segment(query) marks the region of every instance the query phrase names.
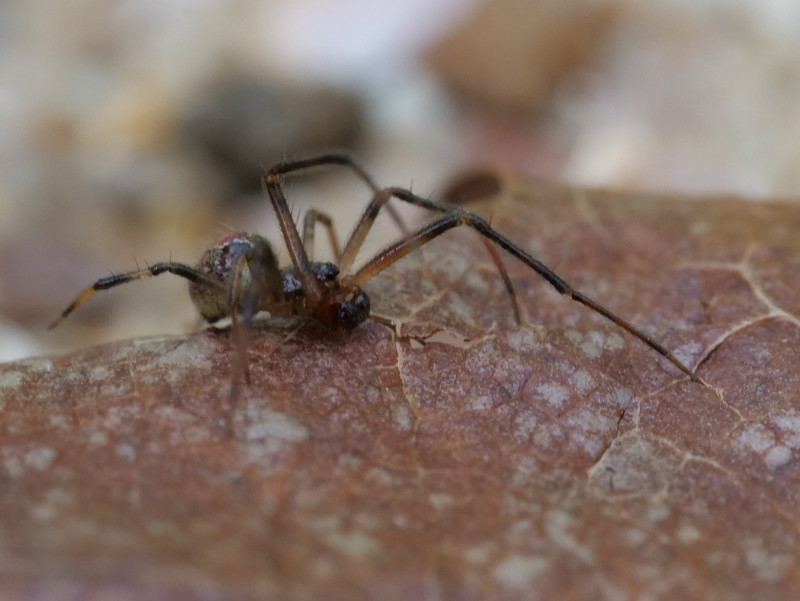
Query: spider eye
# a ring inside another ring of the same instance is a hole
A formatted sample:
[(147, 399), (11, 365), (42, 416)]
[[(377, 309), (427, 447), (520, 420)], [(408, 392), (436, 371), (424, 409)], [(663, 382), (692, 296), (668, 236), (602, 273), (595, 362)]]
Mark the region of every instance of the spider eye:
[(339, 326), (344, 329), (349, 330), (353, 329), (365, 321), (369, 315), (370, 307), (369, 297), (363, 292), (359, 292), (351, 300), (340, 303), (337, 308), (337, 314)]

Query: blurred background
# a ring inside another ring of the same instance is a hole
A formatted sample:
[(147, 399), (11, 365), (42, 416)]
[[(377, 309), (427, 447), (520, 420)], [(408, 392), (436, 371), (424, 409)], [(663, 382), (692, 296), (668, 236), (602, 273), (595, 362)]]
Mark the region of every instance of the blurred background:
[[(339, 149), (358, 157), (380, 184), (405, 186), (434, 197), (452, 173), (478, 163), (511, 166), (531, 175), (584, 185), (693, 194), (729, 193), (755, 199), (800, 196), (800, 4), (791, 0), (411, 0), (292, 0), (69, 0), (0, 2), (0, 361), (137, 335), (183, 333), (199, 327), (183, 280), (167, 275), (94, 296), (52, 333), (44, 330), (79, 291), (101, 276), (169, 258), (192, 264), (222, 233), (240, 230), (260, 232), (280, 242), (268, 204), (258, 189), (262, 169), (275, 161)], [(354, 178), (326, 172), (288, 182), (287, 193), (297, 214), (309, 203), (334, 215), (341, 236), (345, 236), (370, 195)], [(325, 237), (318, 235), (318, 256), (326, 254)]]

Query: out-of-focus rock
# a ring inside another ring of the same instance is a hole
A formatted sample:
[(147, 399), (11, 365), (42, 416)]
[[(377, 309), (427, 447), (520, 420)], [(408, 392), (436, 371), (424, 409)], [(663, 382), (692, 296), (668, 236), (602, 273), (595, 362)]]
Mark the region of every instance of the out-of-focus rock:
[(496, 0), (483, 4), (468, 21), (438, 42), (429, 52), (428, 61), (445, 83), (464, 97), (502, 109), (537, 111), (548, 105), (560, 81), (590, 60), (604, 39), (614, 13), (608, 6), (589, 2), (565, 2), (558, 0)]
[(318, 149), (350, 147), (355, 144), (363, 124), (362, 106), (356, 94), (340, 89), (262, 83), (246, 77), (229, 77), (209, 84), (186, 110), (180, 134), (182, 145), (211, 168), (229, 191), (221, 196), (228, 200), (240, 193), (258, 190), (259, 176), (263, 169), (288, 156), (306, 155)]

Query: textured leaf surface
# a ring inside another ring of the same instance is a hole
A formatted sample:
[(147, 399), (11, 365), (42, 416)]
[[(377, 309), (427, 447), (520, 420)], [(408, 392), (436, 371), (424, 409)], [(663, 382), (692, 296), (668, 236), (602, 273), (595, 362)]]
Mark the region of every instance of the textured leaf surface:
[(585, 308), (556, 295), (524, 266), (505, 256), (526, 322), (517, 327), (504, 289), (476, 233), (452, 232), (369, 283), (375, 313), (402, 321), (397, 334), (373, 322), (344, 337), (295, 320), (265, 320), (251, 334), (252, 385), (229, 399), (233, 344), (227, 332), (204, 331), (188, 337), (130, 340), (60, 356), (0, 365), (0, 594), (3, 598), (402, 599), (778, 599), (800, 595), (800, 461), (800, 371), (798, 367), (800, 296), (800, 207), (783, 204), (751, 204), (731, 199), (685, 200), (582, 191), (508, 181), (501, 195), (481, 207), (495, 227), (552, 266), (568, 281), (652, 334), (698, 371), (703, 383), (692, 383), (654, 352)]

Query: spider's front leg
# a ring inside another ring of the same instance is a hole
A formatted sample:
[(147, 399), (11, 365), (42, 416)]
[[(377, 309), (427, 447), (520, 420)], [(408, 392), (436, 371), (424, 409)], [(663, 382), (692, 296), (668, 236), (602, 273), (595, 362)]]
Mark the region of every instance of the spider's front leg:
[(478, 232), (486, 239), (499, 246), (524, 263), (544, 279), (560, 293), (585, 306), (627, 331), (664, 357), (693, 380), (697, 380), (697, 375), (657, 341), (590, 297), (575, 289), (551, 269), (495, 230), (479, 215), (454, 207), (445, 207), (418, 197), (407, 191), (398, 192), (393, 188), (394, 195), (402, 199), (433, 210), (444, 213), (442, 216), (386, 248), (365, 264), (350, 278), (354, 284), (360, 286), (398, 260), (414, 250), (453, 228), (466, 225)]
[[(340, 269), (344, 274), (348, 271), (363, 243), (365, 238), (380, 210), (384, 208), (403, 234), (407, 235), (409, 231), (399, 214), (391, 205), (385, 204), (392, 196), (390, 189), (380, 188), (361, 166), (347, 154), (325, 154), (305, 159), (285, 161), (275, 164), (264, 177), (263, 183), (282, 225), (282, 231), (290, 254), (298, 252), (294, 247), (297, 242), (289, 229), (290, 223), (282, 217), (283, 207), (286, 203), (281, 187), (281, 179), (289, 174), (324, 166), (341, 166), (347, 168), (372, 191), (372, 200), (365, 210), (341, 252), (333, 230), (327, 223), (329, 219), (326, 215), (315, 211), (316, 216), (305, 219), (303, 245), (309, 260), (314, 251), (309, 241), (313, 239), (313, 229), (309, 233), (309, 218), (312, 224), (318, 219), (325, 224), (328, 229)], [(301, 268), (293, 258), (296, 269)], [(302, 257), (298, 257), (298, 261), (302, 264)], [(284, 220), (287, 228), (283, 226)]]

